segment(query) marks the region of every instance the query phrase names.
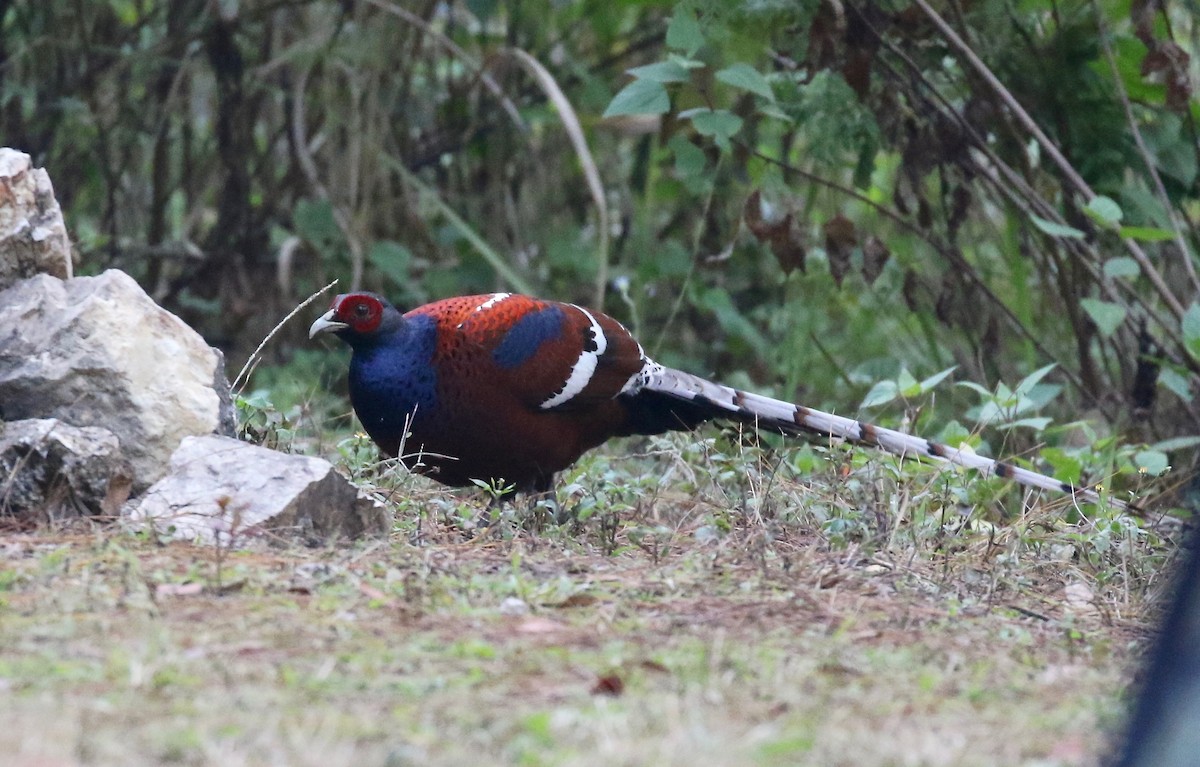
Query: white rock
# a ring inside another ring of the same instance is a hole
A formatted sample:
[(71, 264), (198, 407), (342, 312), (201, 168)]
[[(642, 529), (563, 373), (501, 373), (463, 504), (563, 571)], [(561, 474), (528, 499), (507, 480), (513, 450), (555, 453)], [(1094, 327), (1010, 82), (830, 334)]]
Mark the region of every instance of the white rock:
[(151, 523), (160, 531), (181, 539), (239, 547), (256, 540), (353, 538), (365, 535), (386, 535), (391, 529), (391, 516), (385, 508), (364, 497), (326, 461), (318, 458), (290, 455), (220, 436), (186, 437), (171, 459), (169, 473), (137, 500), (127, 504), (126, 511), (131, 520)]
[(51, 180), (44, 169), (33, 168), (30, 155), (8, 148), (0, 148), (0, 291), (19, 280), (40, 273), (47, 273), (60, 278), (72, 277), (72, 258), (71, 247), (61, 210), (54, 196)]
[(99, 426), (114, 433), (134, 471), (134, 492), (142, 490), (163, 475), (171, 455), (185, 436), (233, 432), (233, 414), (222, 356), (181, 320), (155, 304), (130, 277), (113, 269), (99, 276), (62, 280), (42, 274), (20, 282), (0, 292), (0, 420), (53, 417), (77, 426)]

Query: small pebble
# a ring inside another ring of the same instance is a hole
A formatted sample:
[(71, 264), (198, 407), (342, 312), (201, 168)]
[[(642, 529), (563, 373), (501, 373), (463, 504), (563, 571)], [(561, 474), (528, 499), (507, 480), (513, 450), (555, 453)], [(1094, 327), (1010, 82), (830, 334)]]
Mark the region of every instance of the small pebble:
[(520, 599), (515, 597), (507, 597), (500, 603), (499, 611), (502, 615), (509, 616), (521, 616), (526, 614), (530, 611), (527, 603)]

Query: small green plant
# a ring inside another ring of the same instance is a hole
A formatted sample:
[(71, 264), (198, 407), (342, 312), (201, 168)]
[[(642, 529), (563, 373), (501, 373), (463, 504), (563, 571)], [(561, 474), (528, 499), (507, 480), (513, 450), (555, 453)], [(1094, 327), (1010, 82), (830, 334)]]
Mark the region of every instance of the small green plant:
[(864, 409), (887, 404), (899, 398), (907, 402), (926, 395), (956, 370), (958, 366), (952, 366), (918, 382), (903, 366), (896, 378), (880, 380), (874, 384), (860, 405)]
[(370, 481), (378, 478), (382, 473), (386, 473), (392, 464), (388, 461), (383, 461), (377, 446), (365, 432), (357, 431), (339, 440), (335, 446), (339, 466), (355, 481)]
[(1011, 389), (1002, 382), (992, 390), (970, 381), (958, 382), (958, 386), (972, 390), (981, 397), (981, 403), (966, 414), (982, 426), (1004, 429), (1029, 428), (1036, 433), (1044, 431), (1053, 420), (1049, 417), (1028, 415), (1047, 405), (1062, 392), (1062, 385), (1041, 382), (1058, 365), (1050, 364), (1039, 369), (1028, 375)]
[(483, 479), (471, 479), (472, 484), (481, 489), (489, 500), (489, 505), (497, 507), (507, 498), (513, 495), (516, 491), (516, 486), (501, 479), (481, 480)]
[(239, 438), (245, 441), (286, 452), (290, 452), (295, 434), (294, 424), (299, 414), (299, 407), (294, 407), (286, 413), (280, 412), (271, 401), (270, 394), (267, 390), (259, 389), (246, 396), (236, 395), (235, 400)]

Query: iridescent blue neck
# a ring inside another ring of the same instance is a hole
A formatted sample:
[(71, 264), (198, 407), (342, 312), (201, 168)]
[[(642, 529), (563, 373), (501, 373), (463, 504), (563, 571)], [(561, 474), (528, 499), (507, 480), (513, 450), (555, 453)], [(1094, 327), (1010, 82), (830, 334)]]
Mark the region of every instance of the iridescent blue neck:
[(424, 415), (437, 410), (436, 392), (437, 378), (431, 363), (437, 340), (436, 323), (432, 317), (414, 316), (405, 319), (389, 332), (355, 339), (351, 344), (353, 351), (349, 374), (350, 395), (355, 411), (370, 435), (378, 441), (403, 438), (406, 422), (414, 411)]

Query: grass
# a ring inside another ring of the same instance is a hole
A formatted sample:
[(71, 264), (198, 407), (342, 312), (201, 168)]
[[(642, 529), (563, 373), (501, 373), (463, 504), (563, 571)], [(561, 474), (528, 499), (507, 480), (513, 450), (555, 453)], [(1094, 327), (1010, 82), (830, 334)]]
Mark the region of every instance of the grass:
[[(685, 437), (630, 444), (646, 448), (633, 458), (604, 450), (587, 457), (560, 485), (557, 509), (510, 505), (488, 536), (471, 531), (484, 500), (372, 469), (360, 440), (342, 443), (359, 479), (390, 498), (399, 513), (392, 538), (311, 549), (284, 546), (229, 552), (100, 525), (9, 535), (0, 565), (0, 748), (15, 764), (360, 765), (694, 765), (1096, 765), (1119, 725), (1168, 546), (1140, 528), (1103, 515), (1085, 519), (1062, 504), (1035, 503), (1021, 513), (1018, 492), (985, 483), (967, 487), (936, 470), (859, 453), (804, 448), (781, 454), (728, 439)], [(961, 493), (983, 494), (975, 506), (958, 500)]]

